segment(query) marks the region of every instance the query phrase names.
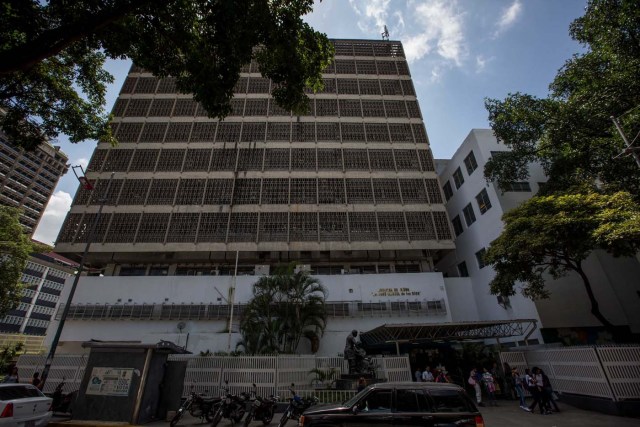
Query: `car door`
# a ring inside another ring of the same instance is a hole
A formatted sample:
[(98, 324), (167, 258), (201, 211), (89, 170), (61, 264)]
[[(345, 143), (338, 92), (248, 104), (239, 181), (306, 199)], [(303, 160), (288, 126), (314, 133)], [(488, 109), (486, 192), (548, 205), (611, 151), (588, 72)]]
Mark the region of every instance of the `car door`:
[(440, 388), (436, 389), (430, 389), (428, 392), (431, 401), (433, 414), (432, 426), (437, 427), (476, 427), (476, 415), (478, 415), (473, 405), (466, 396), (464, 396), (462, 391), (452, 388)]
[(361, 398), (355, 406), (356, 409), (352, 416), (346, 416), (344, 419), (344, 427), (393, 427), (392, 410), (392, 396), (393, 390), (389, 389), (373, 389)]
[(397, 389), (393, 416), (395, 427), (432, 427), (434, 418), (428, 398), (423, 389), (419, 388), (413, 389)]

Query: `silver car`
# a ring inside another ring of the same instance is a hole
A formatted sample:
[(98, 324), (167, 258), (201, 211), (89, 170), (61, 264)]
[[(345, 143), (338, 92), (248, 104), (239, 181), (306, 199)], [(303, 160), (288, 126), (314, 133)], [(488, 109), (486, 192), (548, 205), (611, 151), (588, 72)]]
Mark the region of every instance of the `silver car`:
[(0, 426), (25, 427), (43, 427), (47, 425), (52, 416), (51, 405), (52, 399), (45, 396), (42, 392), (32, 385), (16, 383), (7, 383), (5, 384), (0, 384)]

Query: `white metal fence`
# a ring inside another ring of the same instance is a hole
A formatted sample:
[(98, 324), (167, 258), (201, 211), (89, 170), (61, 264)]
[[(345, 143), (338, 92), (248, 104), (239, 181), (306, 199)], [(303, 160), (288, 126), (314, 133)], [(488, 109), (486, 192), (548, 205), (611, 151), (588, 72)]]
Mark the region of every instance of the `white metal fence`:
[[(43, 391), (46, 393), (52, 393), (60, 382), (65, 382), (63, 392), (71, 392), (79, 389), (84, 373), (88, 357), (88, 354), (84, 355), (57, 355), (54, 359)], [(21, 382), (30, 382), (32, 377), (35, 372), (42, 372), (47, 357), (43, 355), (23, 355), (19, 357), (17, 364), (19, 376)]]
[(559, 392), (600, 397), (614, 400), (635, 399), (640, 399), (640, 346), (606, 346), (604, 347), (573, 347), (526, 351), (522, 352), (504, 352), (500, 354), (501, 362), (517, 368), (522, 373), (525, 368), (539, 367), (547, 374), (555, 390)]

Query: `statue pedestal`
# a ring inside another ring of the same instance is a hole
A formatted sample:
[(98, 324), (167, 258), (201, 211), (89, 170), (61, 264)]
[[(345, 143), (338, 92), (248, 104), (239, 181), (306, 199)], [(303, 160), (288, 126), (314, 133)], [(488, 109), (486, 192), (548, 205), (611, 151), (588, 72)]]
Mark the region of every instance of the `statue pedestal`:
[(365, 378), (365, 384), (368, 385), (387, 381), (384, 379), (375, 378), (372, 374), (342, 374), (340, 379), (336, 381), (336, 389), (341, 390), (352, 390), (357, 389), (360, 378)]

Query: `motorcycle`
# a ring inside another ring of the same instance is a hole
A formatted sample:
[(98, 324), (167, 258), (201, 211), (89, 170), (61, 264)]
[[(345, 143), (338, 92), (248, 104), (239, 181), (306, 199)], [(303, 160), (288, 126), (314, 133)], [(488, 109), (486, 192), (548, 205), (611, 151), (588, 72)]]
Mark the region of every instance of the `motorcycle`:
[(298, 396), (294, 389), (295, 385), (292, 383), (289, 389), (292, 395), (289, 404), (285, 410), (283, 415), (280, 420), (278, 427), (284, 427), (289, 419), (298, 420), (305, 410), (319, 402), (319, 399), (315, 396), (307, 398), (302, 398)]
[(253, 383), (253, 390), (250, 395), (251, 404), (244, 422), (244, 426), (248, 427), (251, 421), (255, 419), (261, 421), (265, 425), (270, 424), (273, 418), (276, 406), (279, 399), (278, 396), (271, 395), (269, 398), (262, 398), (258, 396), (256, 392), (257, 386)]
[(234, 395), (229, 392), (228, 381), (225, 381), (226, 387), (222, 387), (225, 395), (213, 417), (211, 427), (216, 427), (223, 417), (229, 419), (234, 423), (238, 423), (244, 416), (246, 411), (245, 407), (247, 399), (249, 397), (247, 393), (243, 392), (238, 395)]
[(77, 391), (70, 392), (64, 395), (63, 389), (66, 383), (63, 381), (57, 385), (54, 391), (51, 396), (52, 398), (51, 411), (61, 413), (72, 413), (72, 404), (77, 394)]
[(202, 423), (205, 418), (209, 422), (213, 421), (213, 416), (219, 406), (222, 399), (219, 397), (204, 396), (195, 392), (192, 387), (190, 395), (183, 403), (177, 411), (170, 423), (171, 427), (175, 426), (188, 411), (191, 416), (200, 419)]

